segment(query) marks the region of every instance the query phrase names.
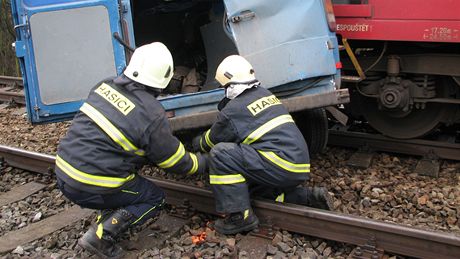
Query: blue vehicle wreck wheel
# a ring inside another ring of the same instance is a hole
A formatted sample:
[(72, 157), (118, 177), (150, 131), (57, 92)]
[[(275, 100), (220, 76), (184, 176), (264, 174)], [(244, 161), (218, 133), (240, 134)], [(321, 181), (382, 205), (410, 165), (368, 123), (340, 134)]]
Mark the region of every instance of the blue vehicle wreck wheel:
[(307, 110), (299, 112), (292, 114), (295, 121), (297, 125), (301, 131), (308, 145), (309, 151), (311, 155), (324, 152), (327, 144), (328, 138), (328, 121), (326, 111), (322, 108), (318, 108), (320, 109)]

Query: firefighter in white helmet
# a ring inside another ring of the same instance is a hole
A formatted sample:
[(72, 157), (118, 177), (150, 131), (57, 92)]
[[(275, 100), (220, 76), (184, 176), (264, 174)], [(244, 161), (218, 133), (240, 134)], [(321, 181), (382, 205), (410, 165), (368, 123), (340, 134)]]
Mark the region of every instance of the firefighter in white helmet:
[(187, 152), (181, 142), (173, 136), (163, 108), (156, 98), (162, 89), (167, 86), (173, 75), (173, 60), (171, 54), (165, 45), (157, 42), (136, 48), (128, 67), (121, 76), (104, 80), (92, 88), (86, 101), (81, 107), (65, 137), (60, 141), (56, 159), (56, 174), (59, 187), (65, 196), (81, 207), (102, 210), (95, 225), (90, 228), (78, 242), (80, 246), (104, 258), (120, 258), (123, 254), (122, 248), (116, 244), (117, 237), (131, 226), (138, 225), (158, 214), (164, 203), (165, 193), (153, 183), (137, 174), (144, 164), (154, 164), (168, 172), (187, 174), (195, 174), (203, 172), (206, 167), (206, 160), (200, 155)]
[(216, 121), (208, 131), (194, 139), (193, 146), (194, 151), (210, 152), (209, 167), (210, 184), (216, 201), (216, 211), (227, 216), (223, 219), (217, 220), (214, 225), (215, 229), (222, 234), (233, 234), (254, 229), (258, 224), (258, 220), (250, 205), (250, 197), (260, 197), (272, 199), (281, 202), (290, 202), (325, 209), (330, 209), (332, 201), (326, 190), (321, 188), (309, 188), (297, 187), (309, 178), (310, 169), (308, 148), (304, 138), (286, 109), (277, 97), (268, 90), (262, 87), (256, 78), (253, 67), (246, 59), (240, 56), (234, 55), (224, 59), (217, 69), (216, 79), (225, 89), (225, 97), (219, 104), (218, 108), (220, 112)]

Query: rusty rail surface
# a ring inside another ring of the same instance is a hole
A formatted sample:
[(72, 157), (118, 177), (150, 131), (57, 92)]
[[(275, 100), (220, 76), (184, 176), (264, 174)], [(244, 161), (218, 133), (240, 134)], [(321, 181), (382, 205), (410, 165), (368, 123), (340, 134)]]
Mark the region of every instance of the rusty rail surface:
[(54, 167), (55, 157), (50, 155), (34, 152), (29, 151), (22, 149), (1, 145), (0, 146), (0, 158), (7, 162), (10, 166), (22, 169), (29, 171), (34, 172), (45, 174), (52, 172)]
[(14, 102), (20, 104), (25, 105), (25, 101), (24, 94), (22, 90), (18, 92), (10, 91), (4, 89), (0, 89), (0, 102)]
[(455, 160), (460, 160), (460, 143), (457, 143), (445, 141), (440, 141), (417, 139), (410, 139), (406, 140), (389, 138), (382, 135), (331, 129), (329, 133), (328, 145), (357, 148), (363, 148), (375, 151), (379, 151), (399, 153), (411, 155), (435, 157), (436, 158)]
[(18, 86), (22, 87), (23, 83), (22, 78), (18, 77), (0, 76), (0, 85), (7, 86), (5, 87), (1, 87), (0, 90), (0, 102), (14, 102), (16, 103), (25, 105), (25, 100), (24, 93), (22, 89), (18, 91), (16, 88)]
[(5, 76), (0, 75), (0, 85), (11, 86), (23, 86), (23, 79), (21, 77), (17, 77)]
[[(433, 232), (364, 218), (289, 204), (283, 204), (256, 200), (253, 205), (258, 216), (262, 219), (269, 219), (276, 226), (282, 229), (298, 233), (361, 246), (368, 246), (370, 242), (375, 244), (376, 248), (392, 253), (423, 258), (459, 258), (460, 252), (460, 236), (444, 232)], [(215, 214), (214, 205), (214, 199), (212, 193), (208, 190), (176, 182), (153, 178), (148, 178), (167, 192), (167, 202), (173, 205), (182, 205), (186, 199), (192, 207), (201, 212)], [(0, 155), (5, 161), (13, 166), (31, 171), (42, 173), (49, 173), (54, 164), (53, 156), (8, 147), (0, 145)]]

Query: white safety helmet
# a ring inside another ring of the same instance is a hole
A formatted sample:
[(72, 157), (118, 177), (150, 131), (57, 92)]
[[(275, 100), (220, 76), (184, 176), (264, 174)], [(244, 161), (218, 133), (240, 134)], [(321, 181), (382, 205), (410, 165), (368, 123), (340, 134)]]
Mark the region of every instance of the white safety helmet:
[(255, 77), (254, 71), (252, 66), (246, 59), (241, 56), (237, 55), (232, 55), (225, 58), (220, 64), (217, 69), (215, 78), (221, 85), (225, 87), (231, 84), (248, 84), (253, 83), (257, 81)]
[(171, 54), (167, 47), (162, 43), (159, 42), (155, 42), (150, 44), (144, 45), (136, 49), (133, 54), (128, 66), (125, 70), (124, 75), (133, 80), (144, 85), (154, 88), (163, 89), (167, 87), (173, 75), (173, 59)]

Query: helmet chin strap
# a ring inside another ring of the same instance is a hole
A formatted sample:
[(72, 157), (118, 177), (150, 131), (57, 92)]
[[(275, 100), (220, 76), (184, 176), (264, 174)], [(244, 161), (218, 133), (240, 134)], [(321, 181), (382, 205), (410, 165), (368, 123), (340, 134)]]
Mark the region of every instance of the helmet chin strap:
[(254, 82), (245, 84), (231, 84), (225, 88), (225, 94), (228, 99), (233, 99), (235, 98), (246, 90), (252, 88), (252, 87), (256, 87), (260, 85), (260, 82), (256, 81), (258, 82)]

